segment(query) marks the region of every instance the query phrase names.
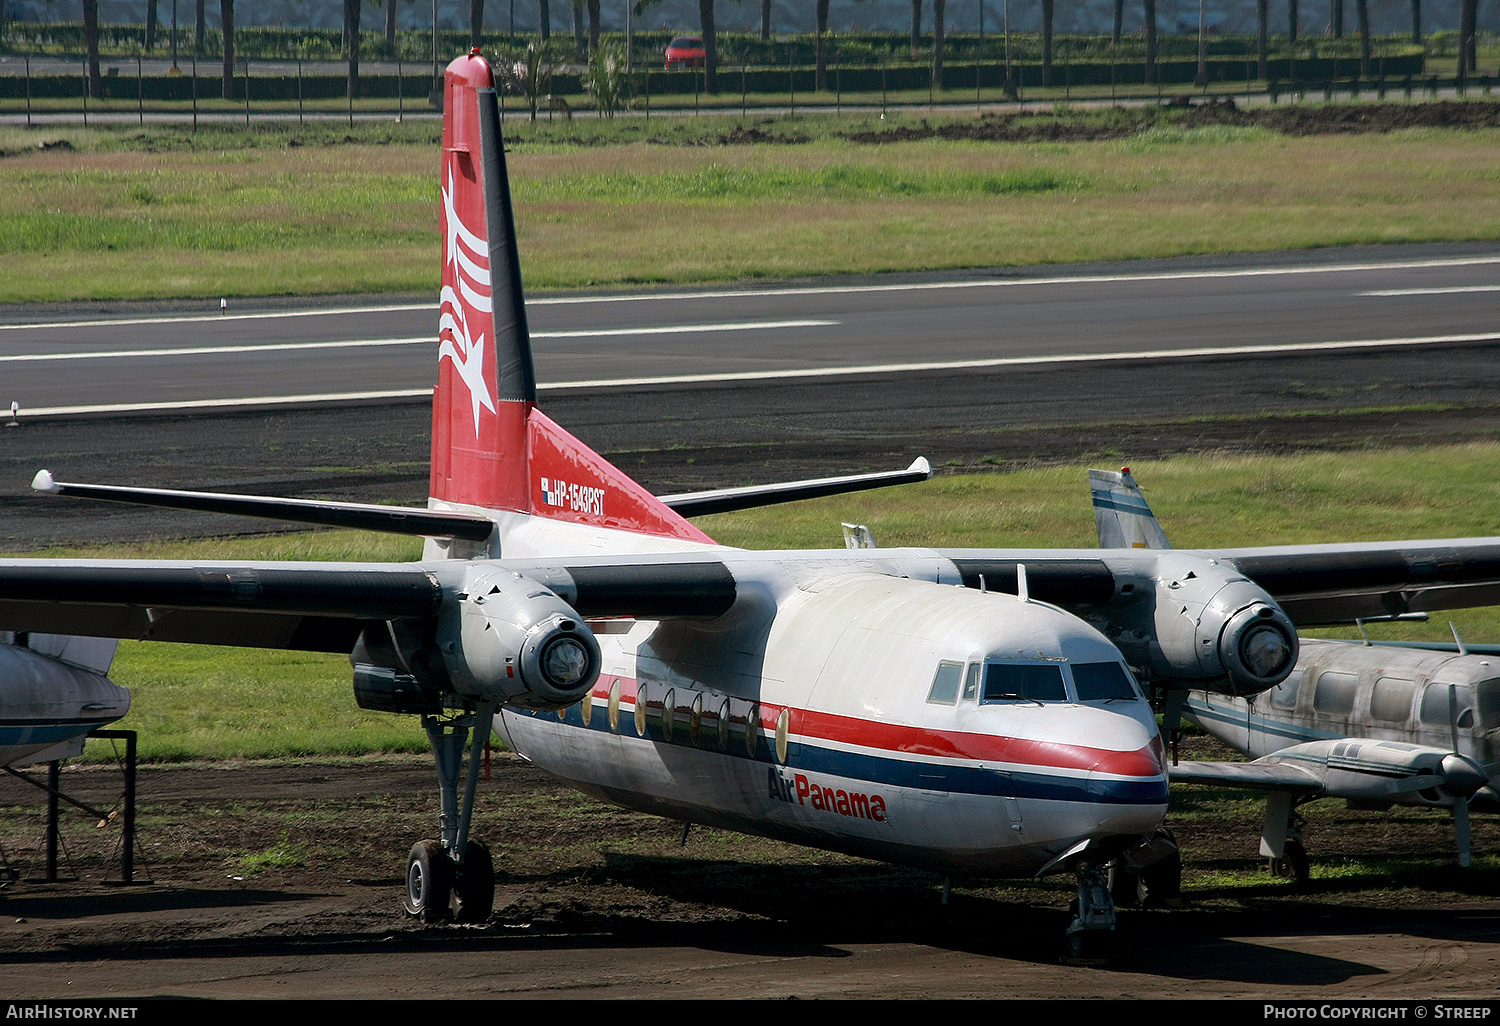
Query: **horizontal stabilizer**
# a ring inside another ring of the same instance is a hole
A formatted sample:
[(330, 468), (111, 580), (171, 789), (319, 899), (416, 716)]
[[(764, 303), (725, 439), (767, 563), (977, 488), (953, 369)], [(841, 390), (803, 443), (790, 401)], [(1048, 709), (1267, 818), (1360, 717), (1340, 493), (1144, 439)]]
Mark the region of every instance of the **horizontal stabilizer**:
[(489, 519), (464, 513), (341, 502), (57, 482), (44, 469), (35, 476), (31, 487), (45, 493), (169, 508), (264, 518), (316, 525), (427, 537), (483, 541), (490, 536), (494, 525)]
[(769, 485), (734, 488), (660, 496), (661, 501), (679, 515), (689, 517), (734, 511), (928, 480), (934, 475), (927, 458), (918, 457), (906, 470), (815, 479)]

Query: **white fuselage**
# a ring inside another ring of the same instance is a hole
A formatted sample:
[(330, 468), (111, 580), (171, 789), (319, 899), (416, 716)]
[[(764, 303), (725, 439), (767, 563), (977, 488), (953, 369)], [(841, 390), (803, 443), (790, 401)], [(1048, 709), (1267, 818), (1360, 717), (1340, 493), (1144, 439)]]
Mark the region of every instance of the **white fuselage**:
[[(1084, 840), (1111, 853), (1158, 827), (1166, 808), (1166, 785), (1155, 719), (1131, 684), (1126, 698), (1080, 702), (1070, 668), (1076, 663), (1123, 665), (1115, 646), (1080, 620), (1050, 605), (964, 588), (952, 563), (927, 550), (771, 554), (669, 542), (662, 546), (690, 559), (710, 551), (735, 576), (737, 599), (729, 613), (712, 619), (594, 621), (604, 669), (589, 698), (558, 713), (503, 709), (494, 725), (514, 751), (587, 792), (644, 811), (922, 867), (1030, 875)], [(1043, 701), (991, 696), (982, 679), (991, 664), (1040, 666), (1068, 687)], [(605, 532), (527, 518), (508, 533), (507, 558), (538, 556), (541, 548), (571, 549)]]

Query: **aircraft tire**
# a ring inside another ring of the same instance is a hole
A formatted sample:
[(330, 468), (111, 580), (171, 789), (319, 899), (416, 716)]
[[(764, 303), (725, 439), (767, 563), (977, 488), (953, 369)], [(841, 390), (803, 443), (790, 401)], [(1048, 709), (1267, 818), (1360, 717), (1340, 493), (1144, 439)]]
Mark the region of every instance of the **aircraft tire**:
[(403, 904), (407, 913), (425, 923), (441, 922), (447, 916), (453, 885), (453, 864), (439, 841), (424, 838), (415, 845), (409, 854), (406, 877), (406, 893)]
[(1294, 839), (1287, 839), (1284, 844), (1283, 858), (1271, 860), (1271, 869), (1274, 876), (1289, 877), (1297, 884), (1306, 883), (1310, 874), (1310, 866), (1308, 856), (1302, 843)]
[(1142, 880), (1141, 875), (1123, 866), (1116, 865), (1109, 868), (1109, 883), (1111, 896), (1117, 908), (1136, 908), (1142, 901)]
[(463, 863), (458, 869), (453, 891), (455, 917), (458, 922), (476, 924), (488, 921), (494, 902), (494, 872), (492, 858), (487, 846), (476, 840), (470, 840), (466, 846)]
[(1182, 863), (1180, 851), (1174, 850), (1171, 854), (1144, 868), (1138, 877), (1135, 899), (1137, 905), (1142, 908), (1159, 906), (1181, 896)]

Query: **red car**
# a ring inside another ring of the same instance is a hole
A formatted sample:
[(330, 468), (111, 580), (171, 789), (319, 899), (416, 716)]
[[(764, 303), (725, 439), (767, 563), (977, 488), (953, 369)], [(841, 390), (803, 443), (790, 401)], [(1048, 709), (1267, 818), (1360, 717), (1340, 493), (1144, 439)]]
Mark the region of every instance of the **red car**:
[(672, 39), (665, 50), (665, 69), (670, 70), (676, 67), (704, 67), (706, 62), (706, 53), (701, 36), (679, 36)]

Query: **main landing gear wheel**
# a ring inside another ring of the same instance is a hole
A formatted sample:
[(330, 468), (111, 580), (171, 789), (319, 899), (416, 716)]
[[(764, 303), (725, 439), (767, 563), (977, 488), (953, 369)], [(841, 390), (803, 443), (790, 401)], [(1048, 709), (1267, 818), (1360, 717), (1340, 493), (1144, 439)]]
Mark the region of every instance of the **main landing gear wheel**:
[(1310, 872), (1309, 859), (1303, 844), (1297, 840), (1288, 838), (1284, 843), (1284, 853), (1282, 859), (1271, 859), (1271, 873), (1279, 877), (1291, 877), (1296, 884), (1303, 884), (1308, 880)]
[(411, 850), (408, 859), (404, 905), (406, 912), (426, 923), (440, 922), (447, 915), (453, 884), (453, 865), (439, 841), (427, 839), (418, 842)]
[(469, 840), (465, 849), (463, 863), (457, 867), (453, 891), (455, 919), (461, 923), (481, 924), (488, 920), (494, 904), (494, 870), (491, 856), (486, 845), (476, 840)]
[(1139, 908), (1153, 908), (1181, 898), (1182, 861), (1180, 851), (1174, 850), (1171, 854), (1145, 867), (1137, 879), (1137, 902)]

